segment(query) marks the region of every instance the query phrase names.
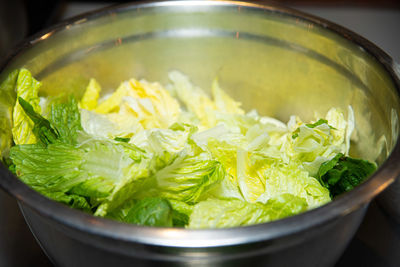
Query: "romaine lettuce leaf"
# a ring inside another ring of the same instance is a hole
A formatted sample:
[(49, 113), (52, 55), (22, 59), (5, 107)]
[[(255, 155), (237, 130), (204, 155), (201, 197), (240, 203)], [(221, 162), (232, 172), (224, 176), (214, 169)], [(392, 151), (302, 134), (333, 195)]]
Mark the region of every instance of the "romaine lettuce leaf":
[[(144, 129), (161, 128), (167, 128), (178, 120), (180, 116), (180, 108), (177, 100), (170, 96), (169, 92), (158, 83), (151, 83), (144, 80), (139, 81), (132, 79), (122, 83), (114, 93), (97, 101), (97, 93), (100, 87), (94, 80), (91, 80), (81, 101), (82, 113), (82, 125), (86, 132), (92, 135), (99, 137), (114, 138), (118, 136), (123, 137), (131, 137)], [(83, 109), (87, 107), (87, 110)]]
[(319, 183), (316, 178), (309, 176), (308, 172), (302, 169), (300, 164), (293, 162), (287, 164), (280, 162), (276, 162), (263, 169), (263, 175), (265, 178), (264, 182), (265, 186), (265, 191), (261, 194), (257, 200), (259, 202), (266, 203), (269, 199), (273, 199), (282, 194), (288, 193), (306, 200), (307, 204), (310, 209), (320, 206), (330, 201), (329, 191)]
[(329, 189), (330, 193), (333, 198), (343, 193), (351, 190), (355, 187), (360, 184), (373, 173), (376, 169), (376, 165), (368, 161), (360, 159), (356, 159), (344, 156), (343, 154), (339, 153), (334, 158), (329, 161), (323, 163), (320, 167), (318, 174), (318, 179), (322, 185)]
[(316, 177), (319, 168), (322, 163), (331, 159), (338, 153), (348, 154), (349, 148), (349, 139), (354, 127), (354, 120), (351, 107), (349, 111), (348, 121), (345, 120), (343, 112), (338, 109), (331, 108), (326, 115), (326, 119), (320, 119), (313, 123), (304, 123), (297, 119), (297, 124), (291, 123), (297, 127), (291, 135), (287, 135), (287, 139), (283, 146), (287, 155), (292, 158), (302, 163), (303, 167), (308, 171), (311, 176)]
[[(58, 194), (58, 197), (63, 194), (67, 196), (74, 195), (85, 197), (90, 199), (90, 203), (94, 208), (100, 203), (119, 202), (113, 206), (117, 206), (129, 198), (119, 197), (117, 202), (115, 198), (121, 190), (119, 189), (130, 182), (150, 175), (147, 169), (147, 165), (142, 166), (145, 161), (141, 150), (129, 144), (123, 143), (115, 143), (108, 141), (91, 140), (79, 146), (59, 142), (45, 146), (38, 144), (34, 144), (18, 145), (11, 148), (10, 157), (15, 165), (16, 171), (21, 180), (34, 189), (48, 196)], [(108, 210), (103, 207), (97, 214), (105, 215)], [(106, 153), (107, 157), (103, 157)]]
[(225, 176), (225, 171), (221, 163), (211, 158), (209, 154), (205, 152), (192, 156), (187, 154), (186, 151), (182, 151), (172, 162), (172, 163), (157, 171), (152, 178), (153, 180), (153, 184), (146, 185), (148, 189), (138, 194), (142, 197), (151, 196), (159, 196), (168, 199), (182, 201), (188, 203), (195, 203), (201, 198), (202, 194), (208, 191), (213, 186), (220, 182)]
[(32, 131), (37, 140), (38, 140), (45, 145), (55, 143), (59, 139), (60, 135), (56, 128), (53, 127), (50, 122), (39, 114), (35, 112), (32, 106), (26, 101), (23, 98), (19, 97), (18, 102), (20, 106), (33, 124)]
[(116, 113), (121, 117), (132, 116), (137, 119), (144, 129), (159, 128), (166, 128), (175, 122), (176, 122), (180, 112), (180, 108), (178, 102), (169, 93), (169, 92), (158, 83), (151, 83), (144, 80), (139, 81), (132, 79), (122, 83), (116, 91), (111, 96), (100, 102), (94, 111), (103, 114)]
[[(19, 69), (18, 76), (15, 88), (17, 96), (17, 99), (21, 97), (22, 98), (31, 105), (33, 109), (36, 113), (40, 114), (41, 110), (39, 103), (40, 100), (38, 95), (38, 91), (41, 85), (41, 83), (34, 79), (29, 71), (25, 69)], [(17, 101), (14, 107), (13, 112), (13, 126), (12, 130), (13, 138), (15, 144), (33, 144), (37, 141), (35, 136), (33, 132), (33, 123), (21, 106), (19, 101)]]
[(131, 138), (134, 134), (143, 130), (143, 128), (136, 118), (130, 115), (124, 115), (120, 116), (120, 114), (124, 114), (124, 111), (120, 111), (119, 113), (101, 114), (92, 111), (81, 109), (81, 124), (84, 131), (95, 138), (108, 138), (113, 139), (116, 137), (122, 137)]
[(94, 78), (90, 79), (89, 83), (81, 100), (79, 104), (80, 108), (88, 110), (92, 110), (96, 108), (98, 104), (98, 100), (100, 95), (101, 90), (101, 86), (100, 85)]
[(172, 216), (173, 222), (173, 226), (176, 227), (185, 227), (189, 222), (189, 218), (193, 210), (194, 205), (190, 205), (184, 202), (170, 199), (168, 200), (172, 207), (173, 211)]
[(166, 152), (173, 153), (177, 153), (188, 147), (188, 140), (194, 132), (198, 129), (194, 126), (186, 124), (181, 124), (177, 123), (172, 125), (167, 129), (157, 129), (157, 128), (141, 131), (131, 138), (130, 143), (134, 144), (139, 147), (148, 152), (157, 155), (161, 155)]
[(178, 227), (183, 227), (187, 225), (189, 220), (189, 217), (192, 211), (192, 206), (180, 201), (172, 200), (156, 197), (147, 197), (149, 198), (138, 199), (134, 199), (127, 201), (121, 206), (111, 212), (107, 213), (106, 217), (124, 222), (141, 225), (171, 227), (171, 226)]
[(177, 71), (172, 71), (168, 74), (172, 84), (170, 87), (170, 89), (177, 98), (185, 105), (186, 109), (196, 115), (196, 117), (200, 120), (200, 124), (203, 128), (207, 128), (214, 127), (216, 123), (215, 118), (214, 112), (216, 109), (216, 105), (204, 91), (200, 88), (193, 85), (190, 81), (188, 77)]
[(211, 87), (211, 98), (201, 89), (192, 84), (187, 76), (175, 71), (169, 74), (171, 84), (165, 88), (158, 83), (132, 79), (122, 83), (114, 93), (100, 97), (101, 87), (94, 79), (90, 81), (79, 104), (72, 96), (66, 101), (43, 97), (39, 104), (38, 90), (40, 83), (34, 80), (26, 70), (21, 70), (11, 76), (5, 86), (15, 88), (19, 100), (15, 103), (13, 116), (14, 122), (13, 135), (20, 140), (10, 151), (10, 159), (7, 164), (25, 183), (46, 196), (73, 207), (101, 216), (135, 224), (156, 226), (200, 228), (231, 227), (267, 222), (289, 216), (324, 204), (339, 193), (349, 190), (361, 182), (375, 170), (366, 162), (347, 158), (354, 124), (354, 115), (350, 106), (346, 118), (343, 111), (333, 108), (316, 120), (309, 123), (303, 122), (299, 117), (292, 116), (287, 124), (273, 118), (259, 115), (255, 110), (245, 113), (240, 104), (222, 90), (216, 78)]
[(12, 113), (16, 95), (15, 88), (17, 81), (19, 70), (14, 70), (6, 76), (4, 80), (0, 84), (0, 149), (0, 153), (1, 159), (5, 162), (7, 159), (9, 150), (12, 145), (12, 118), (13, 114)]
[(247, 203), (249, 202), (233, 199), (229, 200), (211, 199), (196, 204), (190, 217), (188, 228), (192, 228), (196, 229), (203, 228), (224, 228), (242, 226), (262, 223), (294, 215), (304, 211), (307, 209), (307, 204), (305, 200), (299, 197), (294, 196), (290, 194), (282, 194), (273, 199), (269, 200), (266, 204), (258, 203)]
[(59, 141), (62, 142), (72, 144), (76, 144), (77, 142), (79, 132), (83, 131), (81, 124), (81, 117), (76, 99), (71, 95), (67, 101), (56, 101), (51, 104), (51, 111), (49, 120), (50, 120), (52, 126), (56, 129), (59, 136)]
[(162, 227), (173, 227), (173, 211), (170, 203), (165, 199), (155, 197), (153, 198), (148, 198), (142, 199), (136, 202), (133, 206), (128, 212), (126, 216), (123, 220), (125, 222), (140, 225)]

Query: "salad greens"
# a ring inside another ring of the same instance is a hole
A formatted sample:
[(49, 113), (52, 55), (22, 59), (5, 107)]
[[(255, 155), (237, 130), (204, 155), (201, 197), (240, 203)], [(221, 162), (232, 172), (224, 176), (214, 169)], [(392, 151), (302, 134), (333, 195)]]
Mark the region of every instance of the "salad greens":
[(102, 87), (92, 78), (79, 102), (74, 96), (53, 98), (39, 96), (40, 82), (36, 81), (27, 70), (23, 69), (13, 73), (2, 85), (14, 88), (17, 98), (13, 111), (13, 123), (12, 132), (14, 144), (4, 161), (21, 180), (33, 189), (54, 200), (95, 215), (134, 224), (153, 226), (200, 228), (233, 227), (266, 222), (294, 215), (321, 206), (342, 193), (351, 190), (371, 175), (376, 170), (376, 164), (349, 157), (350, 139), (354, 126), (354, 115), (350, 106), (346, 112), (332, 107), (325, 116), (319, 116), (316, 121), (304, 122), (297, 116), (291, 116), (287, 124), (270, 117), (260, 115), (254, 110), (245, 113), (240, 104), (222, 90), (217, 79), (212, 83), (210, 96), (190, 82), (188, 77), (177, 71), (169, 72), (170, 83), (165, 87), (158, 83), (132, 79), (125, 81), (111, 94), (101, 95)]
[(376, 165), (369, 162), (365, 160), (346, 157), (343, 154), (339, 153), (334, 158), (327, 162), (324, 162), (321, 166), (318, 173), (318, 178), (322, 185), (330, 190), (331, 196), (334, 197), (343, 193), (351, 190), (366, 179), (368, 177), (376, 170)]

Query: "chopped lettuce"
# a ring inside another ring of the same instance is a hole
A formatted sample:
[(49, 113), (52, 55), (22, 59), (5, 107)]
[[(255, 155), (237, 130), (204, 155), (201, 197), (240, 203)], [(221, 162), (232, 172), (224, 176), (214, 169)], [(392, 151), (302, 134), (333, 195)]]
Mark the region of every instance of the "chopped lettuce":
[(95, 109), (97, 107), (99, 96), (100, 98), (101, 87), (99, 83), (94, 79), (92, 78), (89, 83), (83, 96), (79, 104), (81, 109), (91, 110)]
[(13, 124), (12, 133), (15, 143), (4, 162), (27, 185), (54, 200), (95, 215), (133, 224), (152, 226), (200, 228), (233, 227), (267, 222), (290, 216), (321, 206), (340, 194), (352, 189), (372, 174), (376, 167), (373, 163), (348, 157), (350, 148), (350, 138), (355, 126), (353, 110), (350, 106), (347, 111), (347, 118), (342, 110), (333, 107), (324, 115), (310, 122), (303, 122), (299, 117), (291, 116), (287, 124), (273, 118), (259, 115), (255, 110), (246, 113), (239, 103), (222, 90), (216, 78), (211, 85), (211, 96), (191, 83), (188, 77), (177, 71), (169, 72), (170, 84), (164, 88), (161, 84), (132, 79), (124, 82), (111, 94), (101, 95), (101, 85), (92, 78), (79, 102), (72, 96), (66, 99), (43, 97), (39, 98), (39, 84), (28, 71), (23, 69), (13, 73), (1, 86), (14, 89), (18, 98), (13, 109)]
[[(108, 210), (103, 206), (108, 203), (107, 208), (114, 199), (121, 186), (145, 176), (149, 175), (147, 170), (141, 166), (142, 158), (141, 151), (137, 148), (107, 141), (99, 141), (93, 140), (77, 146), (59, 142), (45, 146), (41, 144), (32, 144), (18, 145), (11, 148), (10, 157), (15, 165), (16, 171), (21, 180), (34, 189), (50, 197), (54, 194), (58, 194), (58, 197), (62, 197), (74, 195), (89, 199), (93, 209), (96, 208), (101, 201), (101, 211), (95, 211), (105, 216), (104, 210)], [(131, 169), (136, 169), (139, 164), (141, 171), (135, 172)]]
[(106, 114), (111, 114), (115, 112), (124, 117), (131, 116), (135, 117), (145, 129), (158, 128), (166, 128), (174, 123), (179, 113), (179, 103), (158, 83), (151, 83), (144, 80), (140, 81), (133, 79), (122, 83), (116, 91), (106, 99), (98, 104), (98, 106), (94, 109), (97, 113)]
[[(29, 71), (25, 69), (21, 69), (18, 73), (15, 89), (17, 95), (17, 99), (21, 97), (28, 103), (32, 106), (33, 111), (40, 114), (41, 110), (39, 103), (40, 101), (38, 93), (41, 83), (34, 79)], [(33, 132), (33, 123), (23, 109), (18, 100), (14, 106), (13, 115), (13, 126), (12, 131), (13, 139), (15, 144), (34, 144), (37, 140)]]
[(79, 111), (77, 102), (73, 96), (70, 96), (66, 102), (53, 102), (51, 105), (51, 110), (50, 119), (49, 119), (51, 123), (57, 131), (59, 135), (60, 141), (66, 143), (73, 144), (77, 143), (79, 133), (83, 130), (81, 124), (81, 117)]
[(205, 228), (224, 228), (242, 226), (267, 222), (294, 215), (306, 210), (307, 208), (307, 204), (304, 199), (290, 194), (282, 194), (276, 198), (269, 200), (266, 204), (258, 203), (247, 203), (249, 202), (233, 199), (228, 199), (224, 200), (220, 199), (210, 199), (199, 203), (194, 206), (190, 219), (188, 227), (196, 229)]
[(159, 170), (152, 178), (155, 180), (155, 184), (150, 188), (140, 195), (158, 195), (165, 198), (181, 201), (188, 203), (196, 203), (207, 190), (222, 180), (225, 176), (225, 171), (222, 165), (217, 161), (212, 159), (209, 154), (204, 152), (198, 155), (190, 156), (183, 151), (174, 159), (172, 163)]
[(33, 123), (32, 132), (37, 139), (42, 143), (46, 145), (48, 144), (55, 143), (59, 137), (59, 134), (56, 128), (52, 127), (49, 121), (34, 111), (33, 107), (26, 101), (20, 97), (18, 99), (18, 104), (21, 106), (25, 113), (31, 121)]
[(292, 119), (289, 123), (289, 128), (297, 127), (292, 131), (292, 134), (287, 136), (287, 140), (284, 145), (287, 155), (296, 160), (302, 162), (302, 165), (306, 171), (308, 171), (311, 176), (316, 177), (319, 167), (322, 163), (331, 159), (338, 153), (348, 154), (349, 150), (349, 140), (351, 132), (354, 128), (354, 122), (351, 116), (351, 109), (349, 109), (349, 121), (345, 120), (343, 112), (338, 109), (333, 108), (328, 111), (325, 117), (331, 120), (324, 119), (320, 119), (313, 123), (304, 123), (298, 119)]
[(186, 203), (186, 202), (169, 199), (169, 201), (172, 207), (172, 212), (173, 226), (180, 227), (184, 227), (188, 225), (190, 216), (193, 210), (193, 206)]
[(154, 226), (172, 227), (173, 225), (172, 215), (173, 211), (170, 203), (165, 199), (155, 197), (153, 198), (146, 198), (138, 201), (128, 212), (126, 216), (123, 220), (125, 222), (139, 225)]
[(0, 84), (0, 150), (1, 152), (0, 157), (5, 164), (8, 166), (12, 165), (8, 159), (8, 154), (9, 150), (12, 145), (12, 116), (13, 106), (9, 106), (15, 102), (15, 85), (16, 87), (19, 71), (20, 70), (13, 70)]
[(343, 193), (351, 190), (358, 185), (363, 182), (376, 170), (376, 165), (372, 163), (365, 160), (346, 157), (343, 154), (339, 153), (334, 158), (329, 161), (323, 163), (320, 167), (318, 173), (318, 178), (322, 185), (329, 189), (332, 197), (335, 197)]
[(302, 170), (301, 166), (295, 163), (285, 164), (286, 163), (273, 162), (270, 167), (264, 170), (264, 176), (266, 179), (264, 180), (265, 188), (264, 192), (259, 197), (256, 201), (266, 203), (268, 200), (273, 199), (282, 194), (288, 193), (303, 198), (307, 203), (308, 207), (313, 208), (320, 206), (330, 201), (329, 190), (321, 185), (316, 178), (309, 176), (308, 171)]

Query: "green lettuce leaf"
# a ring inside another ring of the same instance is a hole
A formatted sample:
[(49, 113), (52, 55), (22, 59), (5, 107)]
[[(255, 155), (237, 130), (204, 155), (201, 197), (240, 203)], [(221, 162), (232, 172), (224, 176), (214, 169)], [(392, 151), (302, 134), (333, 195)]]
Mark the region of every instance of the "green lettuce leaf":
[(12, 145), (12, 118), (13, 114), (12, 113), (15, 102), (15, 89), (19, 72), (19, 70), (14, 70), (6, 76), (4, 80), (0, 84), (0, 152), (0, 156), (4, 162), (8, 156), (9, 149)]
[(288, 193), (301, 198), (305, 199), (309, 208), (314, 208), (325, 204), (331, 200), (328, 190), (320, 184), (316, 178), (309, 176), (308, 172), (303, 170), (299, 164), (294, 162), (287, 164), (280, 162), (272, 162), (272, 164), (266, 168), (264, 170), (263, 174), (265, 178), (264, 182), (265, 184), (265, 190), (256, 201), (266, 203), (269, 199), (273, 199), (282, 194)]
[(156, 173), (155, 178), (158, 186), (159, 194), (165, 198), (178, 200), (186, 202), (197, 202), (201, 195), (214, 185), (221, 181), (225, 176), (225, 171), (222, 165), (218, 161), (211, 159), (208, 153), (204, 153), (194, 156), (189, 156), (182, 153), (182, 155), (176, 158), (172, 164), (167, 166)]
[[(17, 81), (15, 86), (15, 90), (17, 94), (17, 98), (22, 98), (31, 105), (34, 112), (40, 114), (41, 109), (39, 103), (38, 91), (41, 85), (42, 84), (34, 79), (29, 71), (25, 69), (19, 69)], [(12, 130), (13, 138), (15, 144), (33, 144), (37, 142), (36, 138), (33, 132), (33, 123), (21, 106), (19, 101), (17, 101), (14, 107), (13, 114), (13, 126)]]
[(58, 192), (42, 191), (44, 192), (40, 192), (45, 196), (58, 202), (62, 203), (71, 207), (72, 208), (78, 209), (89, 213), (92, 213), (92, 206), (90, 203), (89, 199), (83, 196), (72, 194), (56, 191)]
[(19, 97), (18, 100), (20, 106), (21, 106), (25, 113), (30, 119), (33, 123), (32, 131), (37, 139), (38, 140), (45, 145), (55, 143), (58, 139), (60, 135), (57, 129), (53, 127), (50, 122), (35, 111), (32, 106), (26, 101), (23, 98)]
[(344, 156), (343, 154), (339, 153), (333, 159), (322, 164), (319, 170), (318, 174), (318, 178), (321, 184), (327, 188), (328, 188), (332, 197), (335, 197), (343, 193), (351, 190), (364, 181), (376, 170), (376, 165), (368, 161), (360, 159), (356, 159)]
[(173, 213), (171, 205), (168, 200), (160, 198), (155, 197), (153, 198), (147, 198), (137, 201), (129, 211), (123, 221), (129, 223), (140, 225), (150, 226), (165, 227), (173, 227)]
[(83, 130), (81, 124), (80, 114), (77, 101), (71, 94), (67, 101), (62, 102), (56, 101), (51, 104), (51, 108), (50, 121), (52, 126), (57, 130), (59, 137), (59, 141), (64, 143), (75, 144), (77, 143), (77, 137), (79, 132)]
[[(139, 225), (200, 228), (233, 227), (271, 221), (296, 214), (322, 205), (330, 201), (332, 197), (349, 190), (367, 178), (377, 167), (371, 163), (347, 157), (354, 124), (354, 112), (349, 108), (346, 120), (342, 110), (333, 108), (317, 120), (306, 124), (293, 115), (287, 124), (273, 118), (259, 115), (255, 110), (245, 113), (240, 104), (223, 91), (215, 78), (211, 88), (212, 98), (204, 91), (192, 84), (187, 76), (175, 71), (168, 74), (171, 81), (167, 92), (160, 84), (132, 79), (123, 83), (112, 95), (100, 97), (100, 87), (92, 80), (80, 104), (71, 96), (67, 101), (48, 97), (39, 103), (38, 90), (40, 85), (27, 70), (22, 69), (12, 74), (1, 86), (1, 90), (13, 91), (17, 96), (12, 116), (13, 122), (12, 134), (17, 145), (10, 149), (10, 159), (4, 160), (11, 171), (17, 174), (29, 186), (48, 197), (64, 204), (101, 216)], [(7, 126), (7, 121), (0, 121), (0, 125)]]
[[(105, 141), (93, 140), (79, 146), (62, 143), (49, 144), (46, 146), (39, 144), (34, 144), (18, 145), (11, 148), (10, 157), (15, 165), (16, 173), (22, 181), (34, 189), (43, 194), (50, 197), (57, 196), (58, 201), (63, 194), (71, 199), (72, 195), (88, 198), (92, 207), (96, 207), (101, 203), (113, 201), (120, 188), (139, 177), (148, 176), (148, 171), (145, 166), (142, 166), (142, 151), (132, 145), (121, 143), (116, 143)], [(123, 198), (118, 200), (124, 202), (127, 198)], [(141, 170), (134, 173), (133, 169)], [(99, 215), (106, 215), (105, 211)]]
[(116, 208), (111, 211), (107, 212), (105, 216), (103, 217), (116, 220), (121, 221), (123, 222), (128, 213), (137, 202), (139, 200), (135, 199), (131, 199), (124, 202), (124, 203), (117, 208)]
[[(190, 215), (192, 211), (193, 206), (180, 201), (172, 200), (168, 200), (169, 203), (172, 210), (172, 226), (177, 227), (184, 227), (188, 224)], [(117, 220), (124, 222), (131, 222), (127, 220), (128, 214), (139, 201), (150, 202), (154, 199), (156, 203), (161, 202), (160, 199), (164, 202), (167, 199), (163, 199), (156, 197), (152, 198), (145, 198), (141, 200), (137, 199), (133, 199), (126, 201), (119, 207), (107, 213), (106, 218)], [(163, 226), (171, 226), (168, 218), (168, 223)]]
[(157, 171), (151, 179), (147, 181), (146, 189), (138, 195), (141, 197), (158, 196), (172, 200), (182, 201), (189, 203), (195, 203), (201, 198), (202, 194), (207, 192), (210, 188), (220, 182), (225, 176), (225, 171), (222, 165), (217, 161), (212, 159), (209, 154), (205, 152), (192, 156), (187, 154), (186, 151), (182, 151), (173, 161), (172, 163)]
[(174, 94), (192, 115), (193, 113), (200, 122), (200, 126), (205, 128), (209, 128), (215, 126), (215, 115), (216, 106), (214, 102), (210, 98), (202, 89), (193, 85), (190, 81), (188, 77), (177, 71), (171, 71), (168, 76), (172, 83), (170, 87), (170, 91)]
[(193, 210), (193, 206), (181, 201), (173, 200), (169, 199), (168, 201), (169, 201), (171, 205), (173, 210), (172, 214), (173, 226), (176, 227), (185, 227), (189, 222), (189, 218)]
[(23, 110), (33, 123), (32, 131), (36, 137), (36, 139), (46, 145), (57, 142), (72, 144), (77, 144), (78, 133), (82, 131), (80, 118), (80, 114), (77, 103), (74, 97), (70, 96), (67, 102), (54, 101), (51, 105), (50, 119), (48, 120), (35, 111), (31, 104), (24, 100), (23, 98), (19, 97), (18, 101)]
[(303, 167), (311, 176), (316, 177), (319, 168), (322, 163), (331, 159), (338, 153), (348, 154), (349, 148), (349, 139), (354, 127), (353, 109), (349, 108), (348, 113), (348, 119), (346, 120), (342, 111), (338, 109), (332, 108), (327, 113), (324, 119), (320, 119), (313, 123), (307, 123), (290, 121), (288, 124), (289, 125), (294, 124), (296, 128), (287, 139), (283, 146), (285, 150), (286, 155), (295, 160), (301, 162)]
[(294, 215), (304, 211), (307, 209), (307, 203), (303, 198), (297, 197), (290, 194), (283, 194), (263, 204), (261, 203), (247, 203), (249, 202), (233, 199), (229, 200), (213, 199), (206, 200), (199, 203), (194, 206), (193, 211), (190, 217), (188, 228), (192, 228), (196, 229), (203, 228), (224, 228), (242, 226), (262, 223)]

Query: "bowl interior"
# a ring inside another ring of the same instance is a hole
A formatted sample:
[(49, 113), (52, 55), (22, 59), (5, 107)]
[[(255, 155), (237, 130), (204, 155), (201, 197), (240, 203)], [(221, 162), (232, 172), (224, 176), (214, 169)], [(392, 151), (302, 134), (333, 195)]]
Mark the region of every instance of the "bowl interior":
[[(323, 115), (330, 107), (339, 107), (346, 111), (349, 104), (355, 111), (356, 129), (352, 154), (381, 163), (387, 158), (397, 139), (399, 103), (394, 83), (378, 61), (360, 46), (329, 29), (303, 18), (282, 13), (275, 9), (258, 8), (254, 5), (241, 5), (201, 3), (195, 1), (190, 4), (174, 4), (142, 5), (103, 12), (99, 15), (86, 17), (67, 23), (41, 35), (32, 42), (32, 47), (21, 52), (8, 65), (2, 76), (9, 70), (21, 67), (29, 69), (35, 77), (43, 82), (42, 94), (49, 95), (72, 92), (79, 98), (90, 78), (95, 77), (105, 89), (114, 89), (123, 81), (131, 77), (144, 78), (166, 84), (168, 71), (176, 69), (188, 74), (193, 83), (208, 91), (215, 76), (219, 78), (222, 88), (242, 103), (245, 110), (256, 109), (262, 114), (286, 121), (293, 113), (304, 119), (312, 119), (316, 113)], [(5, 101), (2, 117), (10, 117), (6, 112), (14, 101)], [(10, 135), (2, 136), (3, 150), (9, 145)]]

